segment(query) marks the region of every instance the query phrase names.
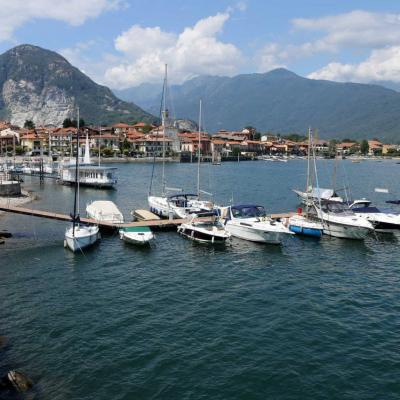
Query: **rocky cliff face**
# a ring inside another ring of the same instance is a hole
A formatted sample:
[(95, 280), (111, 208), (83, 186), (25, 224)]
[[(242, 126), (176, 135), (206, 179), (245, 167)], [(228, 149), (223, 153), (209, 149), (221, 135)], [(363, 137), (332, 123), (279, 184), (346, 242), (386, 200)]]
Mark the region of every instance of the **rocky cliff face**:
[(0, 55), (0, 116), (8, 119), (14, 124), (22, 126), (27, 119), (33, 120), (36, 125), (43, 125), (52, 124), (57, 126), (61, 125), (64, 118), (76, 118), (76, 109), (79, 105), (81, 115), (87, 123), (106, 124), (122, 121), (127, 122), (132, 122), (141, 120), (147, 122), (155, 122), (155, 118), (132, 103), (128, 103), (117, 99), (108, 88), (97, 84), (73, 66), (65, 59), (56, 53), (29, 45), (20, 45)]

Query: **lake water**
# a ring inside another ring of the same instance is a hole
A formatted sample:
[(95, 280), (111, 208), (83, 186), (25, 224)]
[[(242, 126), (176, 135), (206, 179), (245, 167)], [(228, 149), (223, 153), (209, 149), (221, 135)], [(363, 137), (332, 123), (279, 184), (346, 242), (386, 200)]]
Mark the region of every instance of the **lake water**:
[[(143, 250), (125, 244), (115, 235), (104, 235), (100, 243), (83, 254), (73, 254), (62, 247), (66, 223), (10, 214), (0, 217), (0, 229), (9, 229), (15, 236), (0, 247), (0, 334), (9, 337), (9, 345), (0, 355), (0, 373), (11, 367), (23, 370), (36, 382), (37, 399), (105, 399), (398, 399), (400, 395), (400, 257), (399, 242), (395, 236), (372, 236), (363, 242), (324, 237), (321, 241), (290, 236), (281, 246), (263, 245), (236, 240), (224, 249), (195, 244), (173, 232), (157, 232), (155, 247)], [(214, 193), (217, 202), (254, 203), (265, 205), (269, 212), (293, 211), (299, 202), (291, 189), (305, 187), (305, 160), (294, 160), (287, 163), (249, 162), (202, 165), (203, 188)], [(353, 197), (367, 197), (382, 206), (388, 198), (400, 198), (400, 166), (393, 161), (352, 163), (346, 159), (340, 163), (337, 174), (337, 188), (350, 184)], [(118, 185), (116, 191), (99, 191), (81, 188), (81, 210), (90, 200), (107, 199), (114, 201), (128, 218), (131, 208), (145, 208), (151, 169), (151, 164), (118, 164)], [(37, 178), (26, 178), (26, 187), (37, 192), (41, 198), (28, 206), (68, 213), (72, 210), (73, 189), (49, 182), (40, 188)], [(166, 167), (168, 184), (191, 192), (195, 187), (196, 165), (169, 163)], [(329, 186), (334, 162), (321, 160), (319, 164), (320, 187)], [(390, 188), (391, 195), (375, 193), (374, 187)]]

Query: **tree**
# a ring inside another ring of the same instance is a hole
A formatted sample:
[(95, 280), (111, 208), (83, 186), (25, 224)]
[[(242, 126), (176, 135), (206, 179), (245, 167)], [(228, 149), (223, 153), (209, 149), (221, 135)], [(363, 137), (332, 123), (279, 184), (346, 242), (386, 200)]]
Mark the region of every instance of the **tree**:
[[(71, 120), (70, 118), (65, 118), (63, 122), (63, 128), (76, 127), (77, 127), (77, 120), (75, 119)], [(85, 126), (85, 120), (81, 118), (80, 117), (79, 122), (80, 127), (81, 127)]]
[(335, 140), (331, 140), (329, 143), (328, 150), (330, 155), (334, 155), (335, 157), (336, 153), (336, 149), (337, 141)]
[(146, 134), (150, 132), (153, 129), (152, 126), (147, 124), (148, 125), (143, 126), (142, 131), (142, 132)]
[(114, 153), (112, 149), (106, 148), (105, 147), (102, 151), (103, 156), (106, 157), (112, 157)]
[(35, 129), (35, 125), (33, 121), (31, 120), (25, 120), (24, 127), (24, 128), (29, 129)]
[(238, 154), (239, 156), (241, 152), (239, 148), (235, 147), (232, 149), (232, 156), (236, 156), (237, 158)]
[(364, 141), (363, 139), (360, 145), (360, 150), (362, 154), (366, 155), (369, 151), (369, 146), (368, 141), (364, 139)]
[(295, 142), (301, 142), (307, 140), (307, 137), (305, 136), (294, 133), (292, 134), (291, 134), (283, 136), (284, 139), (289, 140)]
[(260, 140), (261, 138), (261, 133), (259, 132), (255, 132), (254, 135), (253, 139), (256, 140)]
[(22, 146), (18, 146), (18, 144), (15, 148), (15, 151), (16, 155), (22, 155), (24, 152), (24, 150)]
[(255, 127), (251, 126), (246, 126), (244, 129), (248, 130), (250, 134), (250, 139), (254, 139), (255, 135), (257, 131), (257, 129)]
[(64, 118), (63, 124), (63, 128), (66, 128), (73, 127), (72, 120), (70, 118), (66, 118), (65, 120)]

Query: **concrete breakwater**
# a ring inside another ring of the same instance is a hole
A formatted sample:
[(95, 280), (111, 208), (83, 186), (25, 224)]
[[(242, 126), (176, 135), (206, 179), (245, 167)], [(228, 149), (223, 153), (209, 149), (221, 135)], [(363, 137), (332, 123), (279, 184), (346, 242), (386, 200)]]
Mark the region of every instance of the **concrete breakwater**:
[[(26, 204), (36, 199), (38, 197), (32, 192), (30, 192), (25, 190), (21, 190), (21, 194), (17, 196), (0, 196), (0, 206), (4, 207), (7, 206), (20, 206), (24, 204)], [(0, 216), (2, 213), (4, 212), (0, 212)]]

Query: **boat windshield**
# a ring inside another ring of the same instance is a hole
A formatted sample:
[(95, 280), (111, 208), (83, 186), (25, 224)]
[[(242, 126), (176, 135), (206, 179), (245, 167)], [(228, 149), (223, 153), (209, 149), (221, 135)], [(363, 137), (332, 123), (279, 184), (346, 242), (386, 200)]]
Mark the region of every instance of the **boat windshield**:
[(323, 211), (338, 214), (346, 214), (350, 215), (353, 214), (353, 213), (350, 208), (346, 204), (342, 203), (326, 203), (322, 205), (322, 207)]
[(265, 217), (266, 213), (264, 207), (260, 206), (238, 206), (236, 207), (232, 207), (232, 214), (234, 218), (248, 218)]

